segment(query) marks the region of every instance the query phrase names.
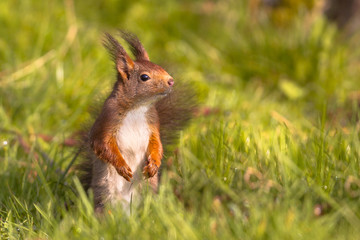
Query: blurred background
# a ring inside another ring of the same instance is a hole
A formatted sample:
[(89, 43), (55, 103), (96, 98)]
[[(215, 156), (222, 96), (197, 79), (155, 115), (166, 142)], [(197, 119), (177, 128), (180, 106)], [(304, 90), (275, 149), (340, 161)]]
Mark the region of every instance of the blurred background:
[[(13, 126), (52, 132), (61, 132), (77, 125), (84, 116), (85, 109), (94, 96), (100, 92), (106, 92), (113, 81), (111, 65), (101, 44), (103, 32), (108, 31), (115, 34), (117, 28), (127, 29), (137, 34), (144, 44), (153, 61), (167, 68), (172, 74), (201, 88), (200, 94), (205, 96), (209, 86), (220, 85), (226, 88), (236, 88), (240, 90), (249, 85), (261, 85), (267, 93), (273, 92), (283, 99), (304, 102), (311, 107), (321, 107), (326, 101), (330, 107), (347, 104), (350, 98), (358, 98), (357, 85), (359, 53), (357, 46), (360, 13), (357, 0), (336, 1), (332, 0), (324, 1), (268, 0), (230, 1), (136, 1), (57, 1), (45, 2), (15, 1), (2, 1), (0, 13), (1, 28), (0, 51), (0, 85), (2, 110), (1, 119), (5, 128)], [(51, 122), (50, 128), (42, 128), (44, 118)]]
[[(360, 58), (360, 0), (227, 0), (169, 1), (65, 0), (44, 1), (26, 0), (1, 0), (0, 5), (0, 186), (0, 204), (1, 236), (62, 238), (67, 235), (75, 237), (116, 236), (124, 234), (145, 239), (154, 236), (186, 239), (228, 237), (247, 239), (267, 238), (274, 239), (357, 239), (360, 208), (359, 152)], [(191, 126), (181, 134), (179, 145), (175, 152), (168, 155), (162, 184), (163, 188), (156, 203), (147, 202), (131, 221), (120, 213), (101, 226), (91, 214), (91, 205), (78, 187), (74, 171), (76, 133), (85, 122), (91, 121), (88, 111), (98, 99), (103, 99), (109, 92), (115, 79), (113, 64), (101, 44), (104, 31), (115, 34), (118, 29), (125, 29), (135, 33), (146, 48), (152, 61), (164, 67), (178, 81), (191, 85), (198, 94), (201, 106)], [(150, 214), (159, 225), (152, 225), (146, 222)], [(128, 227), (119, 230), (118, 221)]]

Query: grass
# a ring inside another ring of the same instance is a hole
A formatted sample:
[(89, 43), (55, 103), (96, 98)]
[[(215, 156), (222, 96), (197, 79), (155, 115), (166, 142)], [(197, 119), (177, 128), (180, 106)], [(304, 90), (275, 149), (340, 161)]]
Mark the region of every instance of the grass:
[[(286, 24), (282, 23), (271, 10), (238, 1), (183, 1), (138, 1), (134, 2), (102, 1), (45, 1), (0, 1), (0, 33), (0, 239), (124, 239), (228, 239), (357, 239), (360, 233), (360, 182), (359, 88), (357, 84), (360, 56), (354, 44), (359, 37), (342, 35), (332, 24), (323, 19), (316, 6), (310, 9), (302, 8), (298, 2), (287, 15)], [(88, 110), (96, 100), (107, 95), (114, 80), (113, 66), (100, 43), (103, 31), (115, 32), (118, 27), (133, 31), (140, 37), (154, 62), (164, 66), (175, 78), (193, 84), (202, 102), (200, 114), (181, 134), (178, 149), (164, 160), (160, 190), (156, 195), (145, 189), (140, 206), (134, 207), (129, 217), (119, 208), (110, 209), (101, 219), (94, 216), (91, 196), (86, 196), (71, 165), (77, 151), (70, 142), (76, 132), (89, 118)]]

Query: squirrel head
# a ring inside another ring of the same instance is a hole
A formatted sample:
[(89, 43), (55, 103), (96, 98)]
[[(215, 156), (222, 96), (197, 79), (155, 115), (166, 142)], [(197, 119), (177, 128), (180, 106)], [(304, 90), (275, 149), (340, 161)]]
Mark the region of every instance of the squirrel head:
[(135, 57), (134, 62), (130, 57), (122, 46), (114, 37), (107, 33), (105, 34), (104, 45), (106, 47), (115, 63), (117, 74), (117, 80), (114, 90), (121, 89), (122, 97), (126, 97), (129, 100), (138, 104), (150, 102), (154, 102), (162, 97), (167, 95), (171, 90), (175, 80), (161, 67), (151, 62), (145, 49), (135, 34), (123, 31), (119, 31), (121, 36), (129, 45), (131, 51)]

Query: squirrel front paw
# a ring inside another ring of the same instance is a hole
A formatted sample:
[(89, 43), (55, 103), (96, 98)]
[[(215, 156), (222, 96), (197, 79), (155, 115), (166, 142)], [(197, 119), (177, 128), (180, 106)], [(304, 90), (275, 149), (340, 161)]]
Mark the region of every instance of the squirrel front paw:
[(154, 176), (158, 171), (159, 167), (152, 161), (148, 161), (147, 165), (144, 167), (143, 172), (144, 176), (150, 178)]
[(126, 180), (130, 182), (130, 180), (133, 176), (133, 174), (131, 168), (129, 166), (125, 165), (126, 166), (123, 166), (116, 168), (117, 171), (119, 175), (120, 175), (126, 179)]

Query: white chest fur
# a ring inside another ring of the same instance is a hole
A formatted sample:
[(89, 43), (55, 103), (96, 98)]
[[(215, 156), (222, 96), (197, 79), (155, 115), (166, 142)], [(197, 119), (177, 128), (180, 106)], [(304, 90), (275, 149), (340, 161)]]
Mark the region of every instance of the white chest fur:
[(142, 170), (146, 159), (146, 154), (151, 133), (147, 121), (146, 116), (149, 106), (142, 106), (129, 112), (128, 112), (121, 122), (121, 126), (116, 133), (117, 144), (124, 159), (131, 169), (133, 173), (133, 177), (130, 182), (126, 181), (122, 176), (120, 176), (112, 165), (100, 160), (94, 161), (93, 169), (97, 174), (93, 174), (92, 185), (94, 192), (95, 201), (114, 203), (122, 202), (128, 213), (131, 200), (132, 199), (136, 202), (137, 187), (142, 179)]
[(146, 115), (148, 110), (148, 106), (142, 106), (134, 110), (128, 112), (122, 122), (121, 126), (116, 135), (118, 145), (121, 153), (127, 163), (134, 173), (137, 169), (140, 164), (144, 161), (149, 140), (150, 134), (150, 130), (147, 122)]
[(92, 184), (95, 200), (103, 202), (107, 202), (115, 204), (121, 202), (129, 214), (129, 207), (132, 198), (136, 202), (137, 187), (142, 179), (142, 170), (147, 156), (146, 155), (150, 134), (150, 130), (147, 121), (146, 116), (149, 106), (142, 106), (129, 112), (128, 112), (121, 122), (121, 126), (117, 132), (116, 135), (117, 144), (124, 159), (133, 172), (133, 177), (130, 182), (126, 181), (122, 176), (120, 176), (112, 165), (100, 160), (94, 161), (93, 169), (96, 169), (96, 174), (93, 175)]
[(116, 204), (119, 200), (124, 204), (125, 209), (129, 210), (129, 204), (132, 198), (136, 198), (136, 187), (142, 178), (142, 168), (146, 159), (146, 155), (150, 134), (150, 130), (147, 123), (146, 114), (149, 108), (148, 106), (142, 106), (134, 110), (128, 112), (123, 120), (119, 129), (116, 134), (117, 143), (120, 151), (124, 159), (133, 172), (133, 177), (129, 183), (123, 177), (119, 175), (111, 165), (107, 165), (105, 186), (107, 184), (108, 194), (107, 198), (111, 202)]

